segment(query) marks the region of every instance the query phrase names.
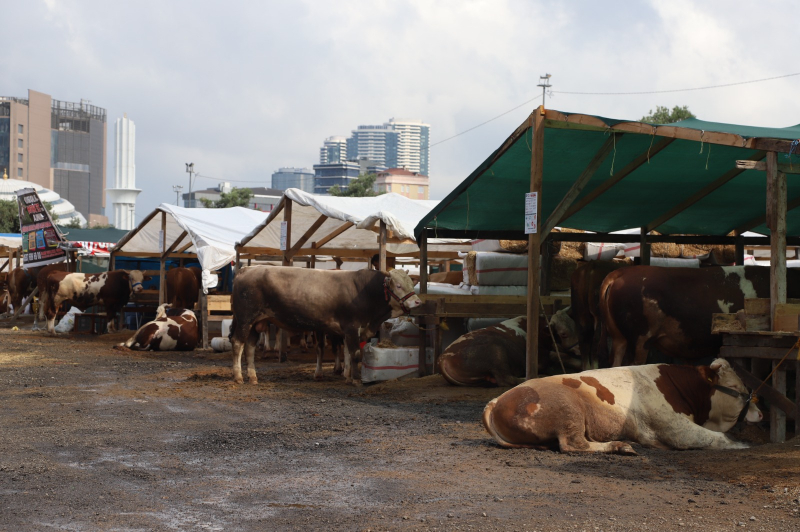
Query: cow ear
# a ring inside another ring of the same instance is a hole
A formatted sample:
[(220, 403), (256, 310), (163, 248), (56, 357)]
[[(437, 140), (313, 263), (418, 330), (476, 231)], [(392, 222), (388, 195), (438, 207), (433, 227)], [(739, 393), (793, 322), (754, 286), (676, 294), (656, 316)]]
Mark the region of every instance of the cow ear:
[(709, 367), (713, 371), (717, 373), (724, 368), (730, 368), (729, 363), (725, 359), (719, 358), (713, 361)]

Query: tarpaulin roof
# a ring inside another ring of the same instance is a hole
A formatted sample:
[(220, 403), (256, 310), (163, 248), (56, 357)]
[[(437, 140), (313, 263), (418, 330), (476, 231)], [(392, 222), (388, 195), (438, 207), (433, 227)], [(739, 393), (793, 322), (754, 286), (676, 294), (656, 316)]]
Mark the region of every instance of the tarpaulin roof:
[(134, 228), (113, 248), (113, 253), (122, 252), (129, 254), (144, 256), (161, 255), (160, 235), (162, 220), (157, 214), (161, 212), (166, 213), (166, 246), (167, 250), (186, 231), (187, 235), (175, 247), (176, 251), (191, 243), (182, 252), (195, 254), (203, 269), (203, 282), (204, 288), (216, 287), (216, 278), (209, 273), (230, 263), (236, 258), (235, 243), (266, 219), (267, 213), (241, 207), (218, 209), (208, 208), (184, 208), (163, 203)]
[[(715, 123), (692, 119), (666, 125), (650, 124), (548, 110), (545, 117), (542, 193), (539, 199), (540, 218), (543, 224), (591, 162), (601, 161), (572, 205), (556, 223), (562, 227), (605, 232), (641, 227), (667, 234), (725, 235), (733, 230), (751, 230), (765, 234), (766, 179), (763, 170), (737, 170), (735, 161), (747, 159), (762, 160), (768, 151), (779, 151), (778, 164), (794, 168), (800, 167), (799, 147), (800, 127), (771, 128)], [(457, 230), (523, 232), (524, 223), (525, 193), (530, 192), (532, 131), (532, 114), (509, 138), (427, 215), (414, 229), (417, 234), (425, 227)], [(791, 210), (800, 205), (800, 178), (788, 176), (787, 235), (800, 235), (800, 209)], [(601, 150), (605, 144), (608, 150), (605, 156)]]
[[(378, 248), (377, 233), (380, 222), (384, 222), (394, 242), (387, 243), (387, 251), (394, 254), (410, 254), (418, 251), (413, 232), (415, 226), (439, 202), (430, 200), (413, 200), (398, 194), (390, 193), (372, 197), (341, 197), (313, 195), (298, 189), (291, 188), (286, 190), (280, 205), (270, 213), (269, 217), (256, 227), (238, 243), (237, 247), (280, 249), (282, 212), (287, 199), (293, 202), (291, 210), (291, 244), (295, 244), (316, 224), (320, 224), (299, 250), (310, 251), (315, 243), (334, 233), (345, 224), (353, 224), (320, 246), (328, 254), (337, 250), (374, 250)], [(448, 250), (454, 252), (459, 250), (449, 245)], [(321, 217), (326, 217), (321, 223)]]

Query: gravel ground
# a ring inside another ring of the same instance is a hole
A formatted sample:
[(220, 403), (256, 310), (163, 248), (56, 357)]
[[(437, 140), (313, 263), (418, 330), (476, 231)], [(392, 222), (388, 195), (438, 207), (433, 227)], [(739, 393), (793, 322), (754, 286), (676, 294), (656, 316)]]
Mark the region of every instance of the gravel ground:
[(326, 379), (314, 382), (312, 353), (293, 352), (288, 363), (277, 364), (274, 354), (259, 361), (259, 385), (234, 385), (230, 379), (229, 356), (207, 352), (154, 354), (113, 350), (127, 335), (52, 337), (0, 324), (0, 530), (466, 530), (610, 531), (678, 529), (800, 531), (800, 437), (783, 444), (767, 444), (765, 427), (743, 427), (734, 435), (755, 445), (744, 451), (663, 451), (636, 447), (640, 456), (566, 455), (548, 451), (499, 449), (485, 432), (479, 420), (484, 405), (505, 390), (451, 388), (438, 376), (354, 387), (331, 375), (332, 363), (325, 364)]

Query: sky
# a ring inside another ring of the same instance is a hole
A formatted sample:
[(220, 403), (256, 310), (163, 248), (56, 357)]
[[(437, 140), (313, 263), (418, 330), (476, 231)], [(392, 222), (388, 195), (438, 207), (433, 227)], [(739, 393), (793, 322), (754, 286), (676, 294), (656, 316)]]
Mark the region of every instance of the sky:
[[(637, 121), (657, 106), (686, 105), (700, 120), (777, 127), (800, 124), (797, 99), (800, 75), (715, 89), (655, 93), (745, 82), (798, 73), (796, 5), (788, 1), (666, 1), (422, 0), (252, 1), (170, 0), (113, 2), (89, 0), (0, 0), (4, 35), (0, 66), (0, 96), (26, 97), (29, 88), (70, 103), (86, 99), (108, 111), (107, 181), (113, 182), (113, 123), (125, 113), (136, 125), (136, 186), (143, 190), (137, 202), (136, 223), (163, 202), (175, 204), (174, 185), (190, 186), (184, 163), (193, 162), (199, 176), (192, 185), (196, 191), (228, 180), (235, 186), (270, 186), (271, 174), (281, 167), (311, 167), (319, 159), (319, 148), (329, 135), (348, 136), (359, 124), (381, 124), (392, 118), (421, 119), (431, 125), (430, 199), (442, 199), (488, 157), (541, 102), (540, 75), (551, 74), (547, 108)], [(568, 92), (647, 92), (651, 94), (579, 95)]]

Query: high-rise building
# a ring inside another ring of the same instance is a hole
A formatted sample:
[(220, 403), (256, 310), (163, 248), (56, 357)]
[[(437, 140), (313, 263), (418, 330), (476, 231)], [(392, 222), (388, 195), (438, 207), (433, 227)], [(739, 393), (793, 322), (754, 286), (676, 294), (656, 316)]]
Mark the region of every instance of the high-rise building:
[(409, 171), (427, 175), (429, 171), (429, 141), (430, 125), (424, 123), (420, 120), (392, 119), (382, 125), (359, 125), (347, 140), (347, 160), (352, 161), (363, 159), (369, 159), (384, 167), (391, 168), (404, 168)]
[(29, 90), (27, 99), (14, 97), (0, 97), (0, 174), (6, 171), (11, 178), (32, 182), (55, 192), (68, 201), (88, 220), (90, 226), (107, 222), (105, 212), (106, 152), (106, 110), (92, 105), (83, 99), (79, 104), (55, 100), (49, 95)]
[(114, 187), (106, 191), (112, 204), (113, 214), (112, 223), (117, 229), (130, 230), (135, 227), (135, 207), (136, 199), (141, 190), (135, 188), (135, 124), (125, 114), (122, 118), (118, 118), (115, 122), (115, 150)]
[(309, 193), (315, 193), (315, 174), (314, 170), (303, 168), (279, 168), (279, 170), (273, 173), (271, 186), (273, 189), (284, 190), (291, 188), (296, 188)]
[(326, 139), (320, 149), (320, 158), (319, 163), (324, 164), (344, 162), (347, 158), (347, 140), (345, 137), (337, 136), (333, 136)]
[(328, 194), (329, 190), (332, 186), (337, 185), (341, 188), (345, 188), (349, 186), (350, 182), (359, 177), (361, 167), (358, 162), (346, 161), (346, 162), (327, 164), (314, 165), (315, 177), (315, 188), (314, 193), (319, 194)]

